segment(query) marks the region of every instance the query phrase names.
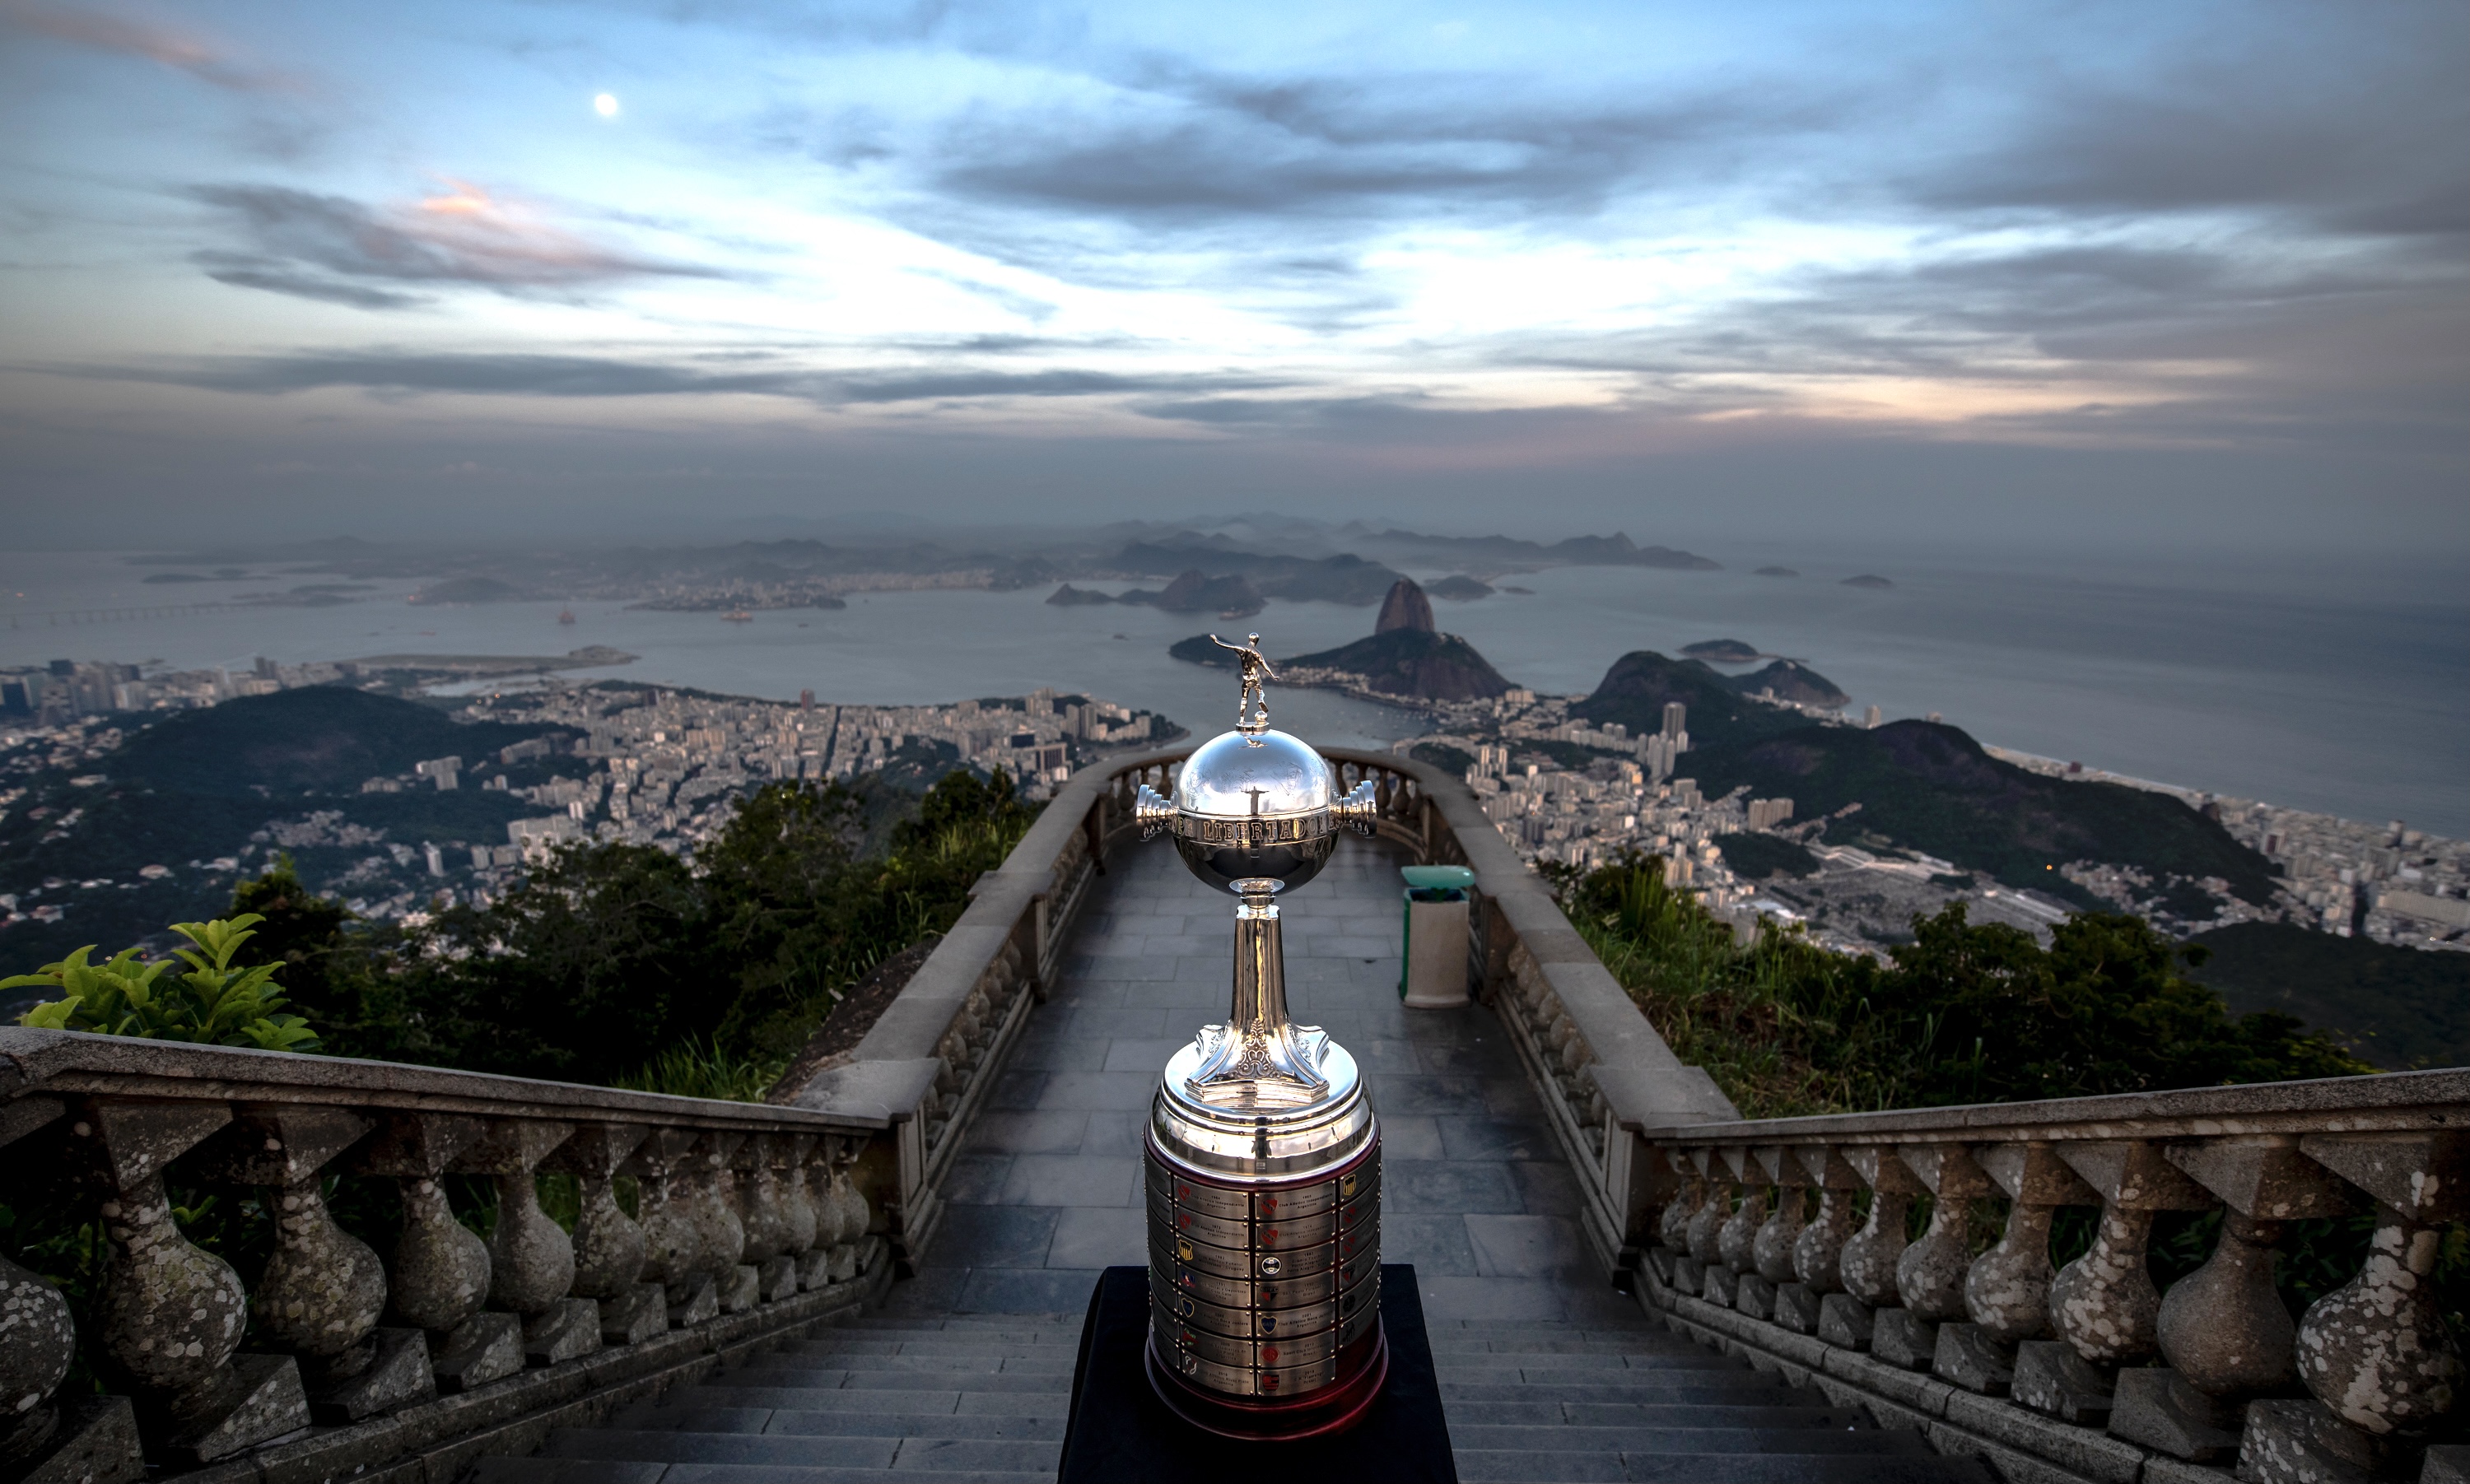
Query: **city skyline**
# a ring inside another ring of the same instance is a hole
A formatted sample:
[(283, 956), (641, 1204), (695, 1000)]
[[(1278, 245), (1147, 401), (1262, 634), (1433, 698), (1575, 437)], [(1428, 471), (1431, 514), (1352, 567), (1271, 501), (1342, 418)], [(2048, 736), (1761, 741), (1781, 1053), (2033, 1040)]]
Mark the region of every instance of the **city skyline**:
[(315, 532), (530, 531), (587, 513), (629, 533), (716, 517), (1085, 520), (1229, 499), (1239, 508), (1430, 512), (1433, 526), (1495, 525), (1505, 495), (1537, 528), (1702, 532), (1716, 519), (1935, 539), (1957, 533), (2426, 553), (2461, 547), (2464, 102), (2452, 81), (2464, 17), (2439, 8), (1802, 6), (1758, 15), (1679, 6), (1268, 11), (537, 6), (480, 0), (384, 16), (273, 4), (0, 5), (0, 207), (9, 214), (0, 414), (8, 509), (26, 540), (96, 544), (138, 524), (185, 538), (273, 519)]

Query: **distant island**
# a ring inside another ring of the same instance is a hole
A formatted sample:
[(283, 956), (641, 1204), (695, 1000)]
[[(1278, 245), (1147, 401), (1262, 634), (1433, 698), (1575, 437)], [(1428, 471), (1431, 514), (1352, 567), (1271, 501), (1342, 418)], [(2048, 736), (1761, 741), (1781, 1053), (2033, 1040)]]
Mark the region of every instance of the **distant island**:
[(1198, 569), (1186, 569), (1163, 590), (1132, 590), (1114, 595), (1063, 584), (1045, 601), (1053, 606), (1077, 606), (1117, 604), (1154, 606), (1164, 611), (1179, 613), (1211, 612), (1232, 618), (1257, 614), (1264, 606), (1264, 595), (1242, 575), (1210, 578)]
[[(1341, 689), (1389, 699), (1451, 702), (1488, 699), (1505, 694), (1514, 687), (1464, 638), (1437, 632), (1428, 595), (1420, 586), (1402, 576), (1385, 597), (1374, 635), (1339, 648), (1274, 661), (1282, 679), (1291, 684)], [(1231, 665), (1232, 655), (1204, 635), (1178, 641), (1168, 652), (1176, 660), (1216, 666)]]
[(1802, 574), (1795, 569), (1780, 566), (1766, 566), (1755, 569), (1754, 575), (1780, 578), (1797, 578)]
[(1867, 589), (1889, 589), (1895, 586), (1889, 579), (1874, 574), (1860, 574), (1843, 580), (1840, 585)]
[(1761, 660), (1773, 658), (1746, 642), (1731, 638), (1722, 638), (1696, 642), (1683, 646), (1681, 653), (1685, 656), (1712, 663), (1737, 664), (1754, 663)]
[(1433, 597), (1452, 601), (1472, 601), (1491, 595), (1495, 590), (1489, 585), (1468, 575), (1453, 575), (1434, 582), (1427, 591)]

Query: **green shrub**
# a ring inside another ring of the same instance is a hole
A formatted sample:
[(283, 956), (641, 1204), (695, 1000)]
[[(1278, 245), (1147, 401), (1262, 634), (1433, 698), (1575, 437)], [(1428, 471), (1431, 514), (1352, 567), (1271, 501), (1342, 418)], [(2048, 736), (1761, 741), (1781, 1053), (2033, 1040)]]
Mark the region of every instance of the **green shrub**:
[(0, 988), (58, 988), (63, 998), (38, 1004), (19, 1018), (31, 1027), (282, 1051), (312, 1051), (319, 1038), (301, 1016), (277, 1012), (288, 1003), (271, 980), (279, 965), (268, 963), (241, 970), (231, 961), (262, 917), (245, 913), (233, 918), (173, 925), (196, 946), (175, 950), (175, 957), (190, 966), (187, 973), (167, 977), (173, 961), (143, 962), (138, 948), (127, 948), (101, 965), (87, 962), (95, 945), (86, 945), (35, 973), (0, 980)]
[(1704, 1067), (1749, 1118), (1979, 1102), (2363, 1074), (2374, 1070), (2289, 1016), (2268, 1013), (2232, 1017), (2218, 995), (2182, 973), (2192, 957), (2136, 916), (2078, 913), (2058, 927), (2045, 950), (2028, 933), (2001, 924), (1969, 924), (1962, 902), (1913, 921), (1915, 940), (1890, 950), (1890, 962), (1825, 951), (1797, 931), (1767, 927), (1744, 947), (1689, 893), (1665, 886), (1660, 860), (1632, 857), (1563, 883), (1562, 896), (1574, 923), (1684, 1062)]

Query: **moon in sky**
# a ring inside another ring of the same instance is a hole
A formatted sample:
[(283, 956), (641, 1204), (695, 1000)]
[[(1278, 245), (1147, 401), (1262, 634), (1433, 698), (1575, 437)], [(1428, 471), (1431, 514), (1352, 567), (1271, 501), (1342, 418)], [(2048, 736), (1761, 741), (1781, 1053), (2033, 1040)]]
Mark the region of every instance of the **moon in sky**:
[(594, 109), (602, 117), (613, 118), (618, 113), (618, 102), (614, 95), (604, 92), (595, 96), (593, 103)]

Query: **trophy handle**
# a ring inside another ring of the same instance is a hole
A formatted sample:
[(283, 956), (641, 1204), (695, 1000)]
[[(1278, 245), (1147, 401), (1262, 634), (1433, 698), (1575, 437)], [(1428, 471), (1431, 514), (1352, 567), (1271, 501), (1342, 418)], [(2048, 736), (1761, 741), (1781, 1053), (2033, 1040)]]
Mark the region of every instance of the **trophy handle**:
[(1339, 823), (1360, 834), (1369, 835), (1374, 833), (1378, 817), (1377, 784), (1368, 778), (1358, 783), (1355, 788), (1332, 805), (1332, 814)]
[(1140, 827), (1142, 840), (1146, 841), (1172, 825), (1178, 811), (1172, 801), (1159, 794), (1149, 783), (1138, 786), (1133, 808), (1134, 819)]

